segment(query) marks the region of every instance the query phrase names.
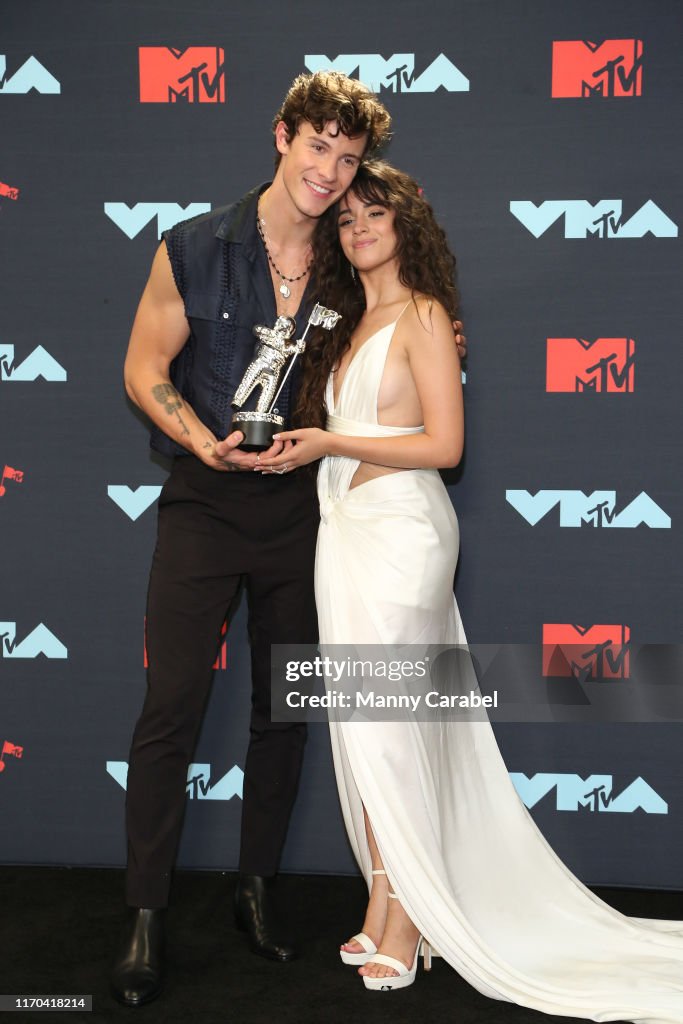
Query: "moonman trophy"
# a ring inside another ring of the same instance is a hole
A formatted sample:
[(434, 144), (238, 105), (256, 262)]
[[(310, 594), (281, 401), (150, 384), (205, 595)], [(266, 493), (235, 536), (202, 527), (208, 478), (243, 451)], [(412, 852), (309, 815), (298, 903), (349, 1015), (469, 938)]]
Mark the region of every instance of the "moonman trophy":
[[(269, 448), (273, 442), (273, 434), (284, 427), (284, 418), (279, 414), (275, 405), (297, 356), (305, 351), (305, 340), (310, 326), (321, 326), (328, 330), (333, 328), (342, 316), (316, 303), (301, 340), (288, 343), (296, 328), (295, 320), (287, 316), (279, 316), (272, 328), (261, 325), (254, 326), (253, 331), (258, 340), (253, 360), (248, 367), (232, 401), (232, 406), (239, 410), (255, 389), (261, 387), (261, 393), (257, 401), (255, 411), (237, 411), (233, 415), (229, 432), (240, 430), (245, 437), (238, 448), (248, 451), (260, 451)], [(286, 362), (292, 357), (282, 380), (278, 387), (279, 379)]]

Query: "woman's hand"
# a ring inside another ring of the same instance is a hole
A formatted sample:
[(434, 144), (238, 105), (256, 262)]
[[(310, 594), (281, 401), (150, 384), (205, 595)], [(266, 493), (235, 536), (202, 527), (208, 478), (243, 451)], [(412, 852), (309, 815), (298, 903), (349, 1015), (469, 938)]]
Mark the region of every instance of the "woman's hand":
[(456, 320), (452, 322), (455, 335), (455, 342), (461, 360), (465, 359), (467, 352), (467, 341), (466, 336), (463, 332), (463, 322)]
[(327, 454), (329, 449), (329, 433), (319, 428), (304, 428), (277, 433), (274, 437), (274, 441), (284, 442), (284, 450), (280, 455), (272, 457), (260, 457), (255, 469), (267, 472), (281, 473), (286, 472), (318, 460)]

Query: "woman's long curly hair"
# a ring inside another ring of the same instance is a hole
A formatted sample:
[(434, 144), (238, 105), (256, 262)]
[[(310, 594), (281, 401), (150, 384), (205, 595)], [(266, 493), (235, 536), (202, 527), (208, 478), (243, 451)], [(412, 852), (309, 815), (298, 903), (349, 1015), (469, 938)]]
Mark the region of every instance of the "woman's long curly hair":
[[(432, 208), (422, 195), (419, 185), (412, 177), (383, 161), (367, 161), (361, 165), (350, 190), (362, 203), (379, 205), (395, 212), (394, 228), (397, 238), (396, 254), (398, 261), (400, 282), (416, 295), (426, 295), (439, 301), (453, 320), (458, 314), (458, 300), (455, 282), (455, 259), (448, 246), (445, 233), (436, 221)], [(325, 426), (327, 412), (324, 398), (327, 379), (350, 344), (350, 339), (365, 310), (365, 295), (360, 281), (352, 275), (351, 266), (340, 247), (337, 222), (342, 199), (323, 215), (317, 226), (313, 241), (314, 259), (313, 294), (319, 302), (343, 315), (341, 321), (331, 332), (320, 329), (309, 332), (307, 348), (302, 359), (302, 383), (293, 419), (299, 427)]]

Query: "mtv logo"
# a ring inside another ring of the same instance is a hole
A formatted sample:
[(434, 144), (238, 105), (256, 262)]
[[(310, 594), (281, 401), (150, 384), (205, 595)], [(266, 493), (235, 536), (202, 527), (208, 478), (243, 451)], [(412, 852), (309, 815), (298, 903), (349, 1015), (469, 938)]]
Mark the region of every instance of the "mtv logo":
[(597, 43), (586, 41), (557, 41), (553, 43), (552, 64), (552, 85), (551, 94), (553, 98), (630, 97), (642, 95), (643, 42), (637, 38), (636, 39), (607, 40)]
[(227, 801), (237, 796), (242, 800), (243, 792), (243, 771), (235, 764), (222, 778), (211, 785), (211, 764), (195, 764), (190, 766), (187, 778), (187, 791), (189, 799), (204, 800), (220, 800)]
[(584, 525), (609, 528), (635, 528), (643, 524), (651, 528), (671, 529), (671, 519), (645, 492), (641, 492), (620, 513), (616, 512), (616, 492), (612, 490), (595, 491), (588, 495), (579, 490), (539, 490), (535, 496), (526, 490), (506, 490), (506, 500), (534, 527), (553, 507), (560, 506), (560, 527), (576, 528)]
[(198, 46), (179, 48), (155, 46), (157, 47), (139, 47), (140, 103), (225, 103), (225, 57), (223, 48), (208, 46)]
[[(189, 799), (206, 800), (218, 800), (227, 801), (236, 796), (241, 800), (243, 793), (243, 772), (236, 764), (220, 779), (211, 786), (211, 764), (189, 764), (187, 776), (187, 791)], [(106, 772), (125, 790), (127, 785), (128, 764), (124, 761), (106, 761)]]
[(539, 773), (529, 778), (523, 773), (511, 772), (510, 777), (521, 799), (528, 808), (532, 808), (552, 790), (556, 788), (556, 810), (561, 811), (571, 811), (588, 810), (594, 812), (629, 813), (640, 810), (650, 814), (668, 814), (668, 804), (639, 776), (616, 797), (613, 793), (613, 775), (591, 775), (584, 779), (576, 774), (559, 774)]
[(16, 643), (16, 622), (0, 622), (0, 653), (4, 659), (32, 659), (41, 654), (50, 659), (65, 659), (69, 656), (67, 649), (45, 625), (41, 622), (22, 642)]
[(128, 485), (108, 485), (107, 494), (128, 516), (132, 521), (136, 521), (159, 497), (162, 487), (155, 485), (142, 485), (133, 490)]
[(24, 748), (9, 741), (4, 741), (0, 750), (0, 773), (4, 771), (6, 767), (4, 760), (5, 756), (15, 757), (20, 760), (23, 758)]
[(596, 625), (584, 626), (565, 623), (543, 624), (543, 640), (542, 673), (545, 677), (565, 677), (572, 676), (582, 681), (597, 681), (629, 678), (630, 628), (624, 625)]
[(33, 89), (42, 94), (61, 94), (61, 86), (59, 82), (33, 55), (9, 78), (7, 77), (6, 60), (5, 55), (0, 55), (0, 94), (25, 94)]
[(143, 202), (131, 207), (124, 203), (112, 202), (104, 202), (104, 213), (131, 239), (135, 238), (152, 220), (157, 219), (157, 233), (160, 238), (162, 232), (174, 226), (181, 221), (209, 212), (211, 208), (211, 203), (194, 202), (185, 207), (175, 203), (151, 203)]
[(537, 239), (546, 232), (559, 218), (564, 217), (564, 238), (585, 238), (591, 236), (608, 239), (623, 238), (643, 238), (648, 232), (657, 238), (678, 237), (678, 227), (652, 200), (648, 200), (629, 220), (624, 220), (622, 214), (622, 201), (617, 199), (599, 200), (594, 206), (585, 200), (547, 200), (537, 206), (531, 201), (510, 201), (510, 211)]
[(19, 188), (14, 187), (1, 182), (0, 183), (0, 198), (7, 198), (16, 201), (19, 197), (20, 192)]
[(24, 475), (24, 470), (18, 470), (6, 464), (5, 463), (0, 480), (0, 497), (3, 497), (6, 493), (5, 480), (12, 481), (18, 484), (23, 483)]
[(40, 345), (19, 365), (15, 365), (14, 345), (6, 344), (0, 344), (0, 381), (27, 382), (36, 380), (40, 377), (49, 382), (63, 382), (67, 380), (67, 371)]
[[(225, 670), (227, 667), (227, 640), (226, 640), (228, 625), (225, 621), (222, 626), (220, 635), (221, 641), (216, 659), (212, 667), (215, 670)], [(146, 670), (149, 666), (147, 649), (146, 616), (144, 620), (143, 645), (143, 665)]]
[(601, 338), (591, 341), (580, 338), (547, 338), (546, 392), (634, 392), (634, 383), (635, 342), (629, 338)]
[(311, 72), (326, 70), (337, 70), (351, 77), (355, 75), (377, 93), (383, 90), (405, 93), (432, 93), (441, 88), (451, 92), (469, 91), (469, 81), (442, 52), (420, 75), (415, 75), (415, 54), (399, 53), (385, 60), (380, 54), (342, 54), (331, 60), (325, 54), (305, 55), (305, 66)]

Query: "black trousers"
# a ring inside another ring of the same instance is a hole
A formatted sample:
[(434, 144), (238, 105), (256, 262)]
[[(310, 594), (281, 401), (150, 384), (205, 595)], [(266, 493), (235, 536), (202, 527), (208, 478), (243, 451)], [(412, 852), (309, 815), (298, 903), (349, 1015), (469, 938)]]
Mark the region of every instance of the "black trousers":
[(252, 666), (252, 710), (244, 779), (240, 871), (267, 876), (276, 873), (298, 785), (306, 733), (304, 724), (270, 722), (270, 646), (277, 643), (315, 643), (318, 631), (313, 590), (314, 555), (319, 516), (313, 476), (305, 471), (265, 477), (259, 473), (217, 473), (189, 455), (176, 460), (159, 500), (158, 538), (152, 564), (147, 607), (148, 684), (145, 702), (134, 732), (129, 761), (126, 807), (128, 846), (126, 897), (129, 906), (165, 907), (186, 805), (186, 778), (209, 694), (222, 625), (243, 581), (246, 587)]

